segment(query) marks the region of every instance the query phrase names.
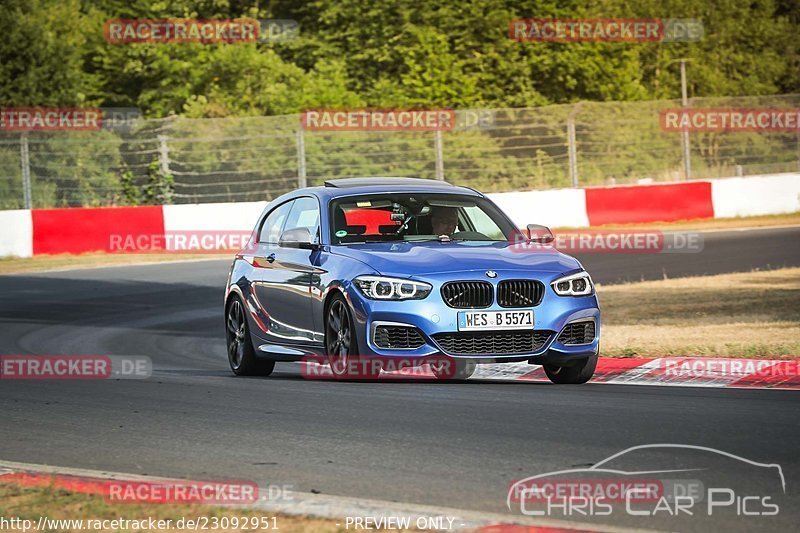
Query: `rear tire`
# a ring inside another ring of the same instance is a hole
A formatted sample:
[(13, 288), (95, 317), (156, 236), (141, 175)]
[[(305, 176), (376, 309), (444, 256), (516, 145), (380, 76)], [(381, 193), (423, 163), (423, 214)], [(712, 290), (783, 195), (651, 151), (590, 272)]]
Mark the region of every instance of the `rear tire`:
[(229, 364), (234, 374), (241, 376), (269, 376), (273, 371), (275, 364), (274, 360), (257, 358), (251, 339), (244, 304), (238, 295), (232, 298), (226, 310), (226, 342)]
[(431, 364), (431, 369), (436, 378), (442, 380), (465, 380), (472, 376), (476, 369), (476, 362), (460, 359), (449, 358), (440, 362)]
[(593, 355), (578, 363), (572, 366), (567, 366), (543, 365), (546, 375), (553, 383), (562, 384), (582, 384), (588, 382), (592, 377), (594, 373), (598, 359), (598, 355)]

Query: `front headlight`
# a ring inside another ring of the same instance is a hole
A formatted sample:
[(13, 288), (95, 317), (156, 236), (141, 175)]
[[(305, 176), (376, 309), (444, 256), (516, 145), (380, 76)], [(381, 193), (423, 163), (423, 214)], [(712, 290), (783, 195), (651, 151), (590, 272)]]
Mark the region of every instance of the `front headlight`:
[(581, 296), (592, 295), (594, 288), (591, 278), (587, 272), (583, 271), (557, 279), (550, 284), (558, 296)]
[(422, 299), (428, 296), (432, 288), (430, 284), (422, 282), (404, 279), (379, 276), (360, 276), (354, 279), (356, 285), (367, 298), (378, 300), (399, 300)]

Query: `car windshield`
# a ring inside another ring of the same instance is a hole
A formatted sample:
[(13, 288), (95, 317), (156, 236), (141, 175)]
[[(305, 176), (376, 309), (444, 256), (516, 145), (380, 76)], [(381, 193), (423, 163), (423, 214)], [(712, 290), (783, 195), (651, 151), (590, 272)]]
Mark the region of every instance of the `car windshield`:
[(331, 243), (336, 244), (347, 244), (371, 242), (418, 242), (435, 240), (446, 241), (506, 241), (512, 239), (518, 230), (504, 217), (492, 203), (483, 198), (467, 195), (428, 193), (387, 194), (378, 193), (336, 199), (331, 204)]

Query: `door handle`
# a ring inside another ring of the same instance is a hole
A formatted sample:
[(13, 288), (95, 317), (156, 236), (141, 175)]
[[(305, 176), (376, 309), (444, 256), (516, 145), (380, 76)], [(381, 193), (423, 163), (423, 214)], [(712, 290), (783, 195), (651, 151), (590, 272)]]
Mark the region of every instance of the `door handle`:
[(274, 262), (276, 258), (274, 252), (266, 257), (267, 262), (272, 263)]

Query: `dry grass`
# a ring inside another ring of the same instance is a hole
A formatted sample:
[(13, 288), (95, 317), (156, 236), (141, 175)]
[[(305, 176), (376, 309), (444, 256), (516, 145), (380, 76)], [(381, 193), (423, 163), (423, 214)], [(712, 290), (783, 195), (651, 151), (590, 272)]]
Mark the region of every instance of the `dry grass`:
[(22, 258), (6, 257), (0, 258), (0, 275), (8, 274), (78, 268), (88, 268), (123, 265), (156, 263), (169, 261), (215, 259), (233, 259), (234, 252), (222, 254), (163, 253), (145, 254), (119, 254), (91, 253), (76, 255), (71, 254), (43, 255), (30, 258)]
[[(800, 225), (800, 212), (787, 214), (713, 219), (700, 219), (672, 222), (660, 222), (625, 224), (611, 224), (591, 227), (593, 230), (616, 229), (639, 229), (662, 230), (718, 230), (765, 227), (788, 226)], [(555, 228), (562, 230), (585, 230), (589, 228)]]
[(800, 268), (786, 269), (634, 283), (597, 287), (604, 321), (601, 335), (602, 355), (615, 357), (704, 356), (788, 358), (800, 358)]
[[(32, 520), (34, 529), (41, 515), (51, 519), (111, 519), (121, 518), (130, 520), (163, 519), (172, 519), (173, 528), (158, 531), (180, 531), (175, 529), (175, 523), (182, 518), (190, 519), (218, 517), (238, 518), (249, 517), (268, 517), (270, 526), (272, 522), (271, 517), (276, 516), (275, 522), (279, 531), (305, 533), (346, 531), (344, 524), (337, 526), (337, 520), (285, 515), (277, 515), (251, 510), (196, 505), (128, 504), (106, 503), (102, 496), (77, 493), (53, 488), (21, 487), (15, 484), (0, 483), (0, 517), (10, 518), (15, 517)], [(243, 527), (239, 529), (208, 529), (204, 531), (268, 531), (264, 528), (255, 530), (250, 523), (248, 529)], [(81, 529), (52, 529), (48, 531), (68, 531), (81, 532)], [(153, 531), (145, 529), (120, 529), (116, 531)]]

